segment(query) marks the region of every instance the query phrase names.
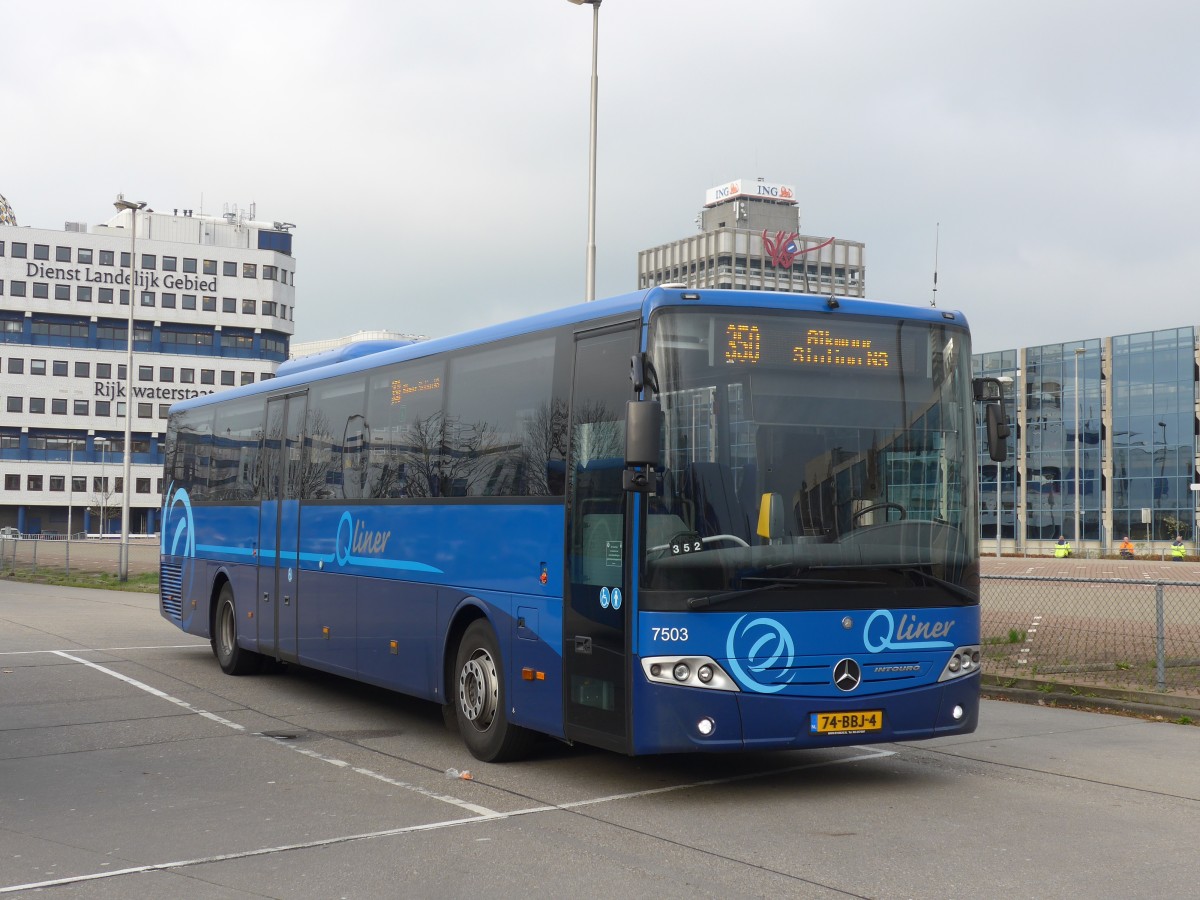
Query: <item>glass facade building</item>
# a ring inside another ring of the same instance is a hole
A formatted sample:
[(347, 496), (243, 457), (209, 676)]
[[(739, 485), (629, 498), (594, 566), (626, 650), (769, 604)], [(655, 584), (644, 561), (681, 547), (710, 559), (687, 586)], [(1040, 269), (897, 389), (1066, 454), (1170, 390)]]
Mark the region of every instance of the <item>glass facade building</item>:
[(974, 357), (975, 376), (997, 377), (1004, 383), (1007, 415), (1011, 425), (1008, 461), (997, 465), (981, 449), (981, 537), (994, 540), (997, 552), (1039, 552), (1062, 535), (1083, 548), (1109, 552), (1126, 536), (1144, 544), (1143, 552), (1157, 555), (1179, 533), (1195, 550), (1197, 493), (1190, 488), (1200, 482), (1197, 466), (1197, 385), (1200, 380), (1195, 327), (1180, 328), (979, 354)]

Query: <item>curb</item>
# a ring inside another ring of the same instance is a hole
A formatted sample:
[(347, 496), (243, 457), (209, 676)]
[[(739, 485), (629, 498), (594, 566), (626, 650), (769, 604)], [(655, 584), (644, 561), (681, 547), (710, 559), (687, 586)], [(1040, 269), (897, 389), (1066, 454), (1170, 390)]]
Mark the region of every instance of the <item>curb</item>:
[(1102, 690), (1098, 691), (1089, 686), (1079, 688), (1080, 693), (1073, 693), (1059, 689), (1048, 691), (1017, 687), (1004, 687), (984, 683), (980, 694), (986, 699), (993, 699), (1037, 705), (1085, 710), (1119, 712), (1149, 718), (1159, 718), (1173, 722), (1185, 717), (1191, 719), (1193, 724), (1200, 724), (1200, 698), (1171, 698), (1172, 702), (1153, 702), (1153, 695), (1140, 695), (1143, 699), (1132, 699), (1128, 696), (1112, 696)]

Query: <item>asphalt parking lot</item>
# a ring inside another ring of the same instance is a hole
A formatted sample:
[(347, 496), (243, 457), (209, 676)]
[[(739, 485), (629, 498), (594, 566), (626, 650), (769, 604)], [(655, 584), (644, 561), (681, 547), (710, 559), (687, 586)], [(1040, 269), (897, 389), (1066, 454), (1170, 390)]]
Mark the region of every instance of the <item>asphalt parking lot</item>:
[(782, 897), (1192, 897), (1199, 882), (1200, 728), (1068, 710), (986, 701), (976, 734), (931, 742), (736, 756), (629, 758), (548, 741), (521, 764), (486, 765), (472, 759), (432, 705), (298, 668), (235, 679), (221, 674), (206, 644), (182, 634), (158, 617), (155, 596), (0, 582), (0, 892), (86, 897), (463, 897), (467, 896)]

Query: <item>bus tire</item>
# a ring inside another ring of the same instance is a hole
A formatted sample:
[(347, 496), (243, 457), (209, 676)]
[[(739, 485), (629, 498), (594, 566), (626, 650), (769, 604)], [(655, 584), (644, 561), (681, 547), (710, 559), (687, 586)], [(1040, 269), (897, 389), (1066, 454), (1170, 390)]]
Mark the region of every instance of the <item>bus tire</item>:
[(533, 735), (528, 730), (510, 723), (505, 715), (507, 695), (498, 643), (493, 631), (486, 620), (478, 619), (469, 625), (459, 645), (454, 670), (454, 706), (461, 735), (471, 754), (482, 761), (499, 762), (513, 760), (526, 755), (532, 743)]
[(232, 586), (227, 582), (222, 586), (218, 599), (211, 642), (213, 651), (223, 671), (229, 675), (239, 676), (253, 673), (259, 670), (261, 662), (261, 655), (237, 646), (237, 611)]

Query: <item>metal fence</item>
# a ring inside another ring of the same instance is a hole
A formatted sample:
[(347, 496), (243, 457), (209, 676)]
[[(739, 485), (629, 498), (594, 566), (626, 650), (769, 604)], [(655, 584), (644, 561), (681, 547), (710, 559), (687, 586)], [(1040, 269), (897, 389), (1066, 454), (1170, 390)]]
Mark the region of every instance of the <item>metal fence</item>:
[[(0, 538), (0, 573), (31, 572), (47, 572), (77, 576), (109, 574), (116, 576), (119, 572), (120, 540), (112, 538), (80, 539), (33, 539), (24, 537), (19, 539)], [(129, 547), (129, 576), (158, 572), (159, 544), (155, 538), (132, 538)]]
[(1042, 686), (1072, 686), (1085, 691), (1088, 687), (1200, 697), (1200, 582), (1110, 578), (1094, 579), (1025, 575), (983, 575), (981, 605), (984, 675), (1000, 682), (1030, 679)]

